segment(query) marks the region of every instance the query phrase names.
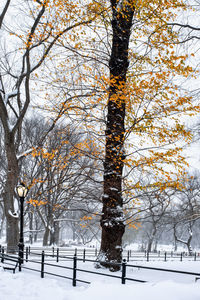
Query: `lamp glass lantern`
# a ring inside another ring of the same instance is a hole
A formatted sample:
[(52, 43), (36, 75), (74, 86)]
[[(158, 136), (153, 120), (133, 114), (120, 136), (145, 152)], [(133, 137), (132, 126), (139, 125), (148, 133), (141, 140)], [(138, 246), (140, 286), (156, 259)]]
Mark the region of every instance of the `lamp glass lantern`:
[(18, 185), (16, 189), (17, 191), (18, 196), (21, 198), (24, 197), (22, 198), (26, 197), (26, 196), (28, 192), (28, 188), (22, 183), (19, 185)]

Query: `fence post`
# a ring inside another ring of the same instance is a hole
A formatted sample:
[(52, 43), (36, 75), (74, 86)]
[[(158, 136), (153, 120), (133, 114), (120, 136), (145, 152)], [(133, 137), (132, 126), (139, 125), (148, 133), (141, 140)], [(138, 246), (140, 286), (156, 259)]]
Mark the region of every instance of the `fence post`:
[(19, 272), (21, 272), (22, 259), (20, 255), (20, 250), (19, 248), (18, 256), (19, 268)]
[(21, 272), (21, 259), (18, 254), (18, 271)]
[(54, 259), (54, 247), (52, 247), (52, 256)]
[(41, 278), (44, 278), (44, 259), (45, 255), (44, 251), (42, 251), (41, 262)]
[(85, 262), (85, 260), (86, 250), (84, 248), (83, 253), (83, 262)]
[(165, 252), (164, 256), (164, 260), (166, 263), (167, 259), (167, 252)]
[(4, 248), (3, 246), (1, 250), (2, 254), (1, 263), (4, 263)]
[(59, 262), (59, 248), (57, 248), (57, 253), (56, 258), (57, 256), (56, 261)]
[(122, 263), (122, 274), (121, 283), (124, 284), (125, 284), (126, 276), (126, 260), (124, 259)]
[(77, 259), (76, 255), (74, 255), (73, 260), (73, 279), (72, 284), (75, 288), (76, 284), (76, 275), (77, 263)]
[(196, 261), (196, 251), (194, 254), (194, 261)]
[(149, 252), (147, 252), (147, 262), (149, 262)]
[(128, 249), (127, 254), (127, 262), (129, 262), (129, 260), (130, 254)]
[(77, 256), (77, 248), (75, 248), (74, 256)]
[(181, 262), (183, 259), (183, 255), (181, 251), (180, 260)]
[(95, 256), (97, 256), (97, 248), (95, 248)]
[(26, 262), (28, 262), (28, 250), (29, 250), (27, 246), (26, 248)]
[(31, 252), (31, 247), (30, 246), (28, 247), (29, 251), (29, 256)]

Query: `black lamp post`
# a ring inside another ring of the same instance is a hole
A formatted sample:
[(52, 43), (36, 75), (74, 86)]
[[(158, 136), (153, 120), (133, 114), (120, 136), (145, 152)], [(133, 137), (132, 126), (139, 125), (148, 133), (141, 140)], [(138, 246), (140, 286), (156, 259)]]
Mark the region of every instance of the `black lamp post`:
[(28, 188), (26, 187), (24, 183), (19, 183), (21, 184), (16, 187), (17, 193), (20, 199), (20, 235), (18, 247), (19, 247), (19, 252), (20, 264), (23, 263), (24, 245), (23, 228), (24, 219), (23, 221), (24, 209), (24, 199), (28, 192)]

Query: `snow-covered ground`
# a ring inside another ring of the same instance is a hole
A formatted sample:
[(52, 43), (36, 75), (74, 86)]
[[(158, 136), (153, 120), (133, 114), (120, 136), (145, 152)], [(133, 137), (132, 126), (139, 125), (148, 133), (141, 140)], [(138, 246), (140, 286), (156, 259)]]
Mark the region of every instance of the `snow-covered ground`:
[(127, 285), (122, 285), (113, 281), (112, 283), (107, 283), (103, 280), (96, 281), (88, 286), (83, 286), (73, 287), (68, 284), (65, 285), (63, 280), (58, 279), (46, 278), (42, 279), (36, 274), (24, 272), (13, 274), (0, 270), (0, 299), (3, 300), (47, 300), (105, 300), (120, 300), (124, 299), (129, 300), (162, 300), (200, 300), (200, 283), (178, 283), (170, 280), (151, 283), (136, 284), (134, 283)]
[[(140, 300), (200, 300), (200, 279), (195, 283), (195, 276), (171, 273), (167, 273), (151, 270), (147, 270), (139, 268), (127, 268), (127, 277), (136, 278), (149, 281), (146, 283), (136, 283), (128, 280), (126, 285), (121, 285), (121, 280), (117, 278), (112, 278), (85, 273), (78, 271), (77, 278), (92, 282), (90, 285), (78, 282), (76, 287), (72, 287), (71, 280), (53, 277), (46, 274), (44, 279), (39, 278), (41, 273), (23, 269), (21, 273), (17, 271), (15, 275), (8, 271), (3, 271), (3, 268), (0, 268), (0, 300), (77, 300)], [(151, 266), (200, 273), (200, 262), (188, 261), (182, 262), (170, 261), (168, 262), (142, 262), (142, 265), (145, 266)], [(68, 270), (62, 269), (58, 271), (58, 268), (45, 266), (45, 270), (68, 276), (72, 270)], [(85, 263), (78, 261), (78, 268), (83, 269), (97, 271), (91, 263), (87, 262)], [(58, 264), (69, 266), (72, 261), (62, 261)], [(98, 270), (102, 273), (109, 272), (105, 270)], [(120, 271), (113, 274), (120, 276)], [(29, 263), (27, 266), (32, 267), (34, 264)], [(40, 266), (38, 263), (37, 267), (40, 271)], [(137, 262), (138, 266), (141, 263)]]

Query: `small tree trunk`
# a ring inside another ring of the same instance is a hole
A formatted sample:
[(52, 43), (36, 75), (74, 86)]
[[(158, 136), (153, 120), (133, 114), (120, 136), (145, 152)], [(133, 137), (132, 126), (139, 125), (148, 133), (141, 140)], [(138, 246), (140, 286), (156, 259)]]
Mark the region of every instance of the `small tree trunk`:
[(148, 241), (147, 250), (148, 253), (151, 252), (152, 248), (153, 239), (149, 239)]
[(2, 217), (0, 227), (0, 240), (2, 237), (4, 227), (5, 215), (4, 210), (2, 213)]
[(37, 242), (38, 235), (38, 231), (40, 228), (39, 227), (39, 223), (38, 218), (35, 212), (34, 214), (34, 220), (36, 232), (34, 234), (34, 242)]
[(30, 229), (29, 238), (29, 243), (32, 244), (33, 242), (33, 231), (32, 233), (33, 227), (33, 213), (30, 212), (29, 215), (29, 231)]
[(37, 242), (38, 234), (36, 233), (38, 232), (34, 233), (34, 242)]
[(158, 241), (156, 239), (154, 246), (154, 250), (153, 250), (156, 254), (157, 251)]
[(192, 226), (190, 226), (188, 230), (189, 234), (188, 240), (187, 241), (187, 245), (189, 256), (192, 256), (193, 254), (191, 243), (193, 235), (192, 234)]
[(54, 245), (53, 244), (59, 245), (60, 228), (59, 222), (54, 222), (53, 230), (51, 231), (50, 232), (50, 245)]
[(74, 225), (72, 223), (72, 228), (71, 226), (72, 230), (72, 240), (75, 241), (76, 239), (76, 229)]
[(55, 237), (54, 230), (51, 230), (50, 233), (50, 240), (49, 245), (51, 246), (55, 244)]
[(187, 245), (189, 256), (192, 256), (193, 255), (193, 251), (190, 243), (187, 243)]
[[(188, 241), (184, 241), (178, 238), (177, 236), (176, 229), (176, 225), (174, 225), (174, 237), (176, 242), (179, 242), (187, 246), (189, 255), (192, 256), (193, 253), (191, 245), (192, 237), (193, 237), (192, 232), (192, 224), (190, 223), (188, 228), (189, 236), (187, 240)], [(194, 223), (193, 224), (194, 226)]]
[(152, 245), (154, 241), (156, 234), (157, 230), (156, 225), (154, 222), (152, 225), (153, 226), (149, 237), (147, 249), (147, 252), (151, 252), (152, 250)]
[(174, 251), (177, 251), (177, 240), (175, 238), (174, 243)]
[(51, 230), (47, 227), (45, 227), (45, 230), (43, 238), (43, 246), (48, 246), (48, 242), (50, 231)]
[(54, 222), (54, 243), (57, 245), (59, 245), (60, 239), (60, 226), (59, 222)]

